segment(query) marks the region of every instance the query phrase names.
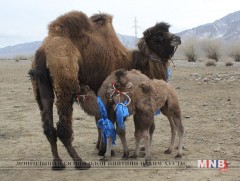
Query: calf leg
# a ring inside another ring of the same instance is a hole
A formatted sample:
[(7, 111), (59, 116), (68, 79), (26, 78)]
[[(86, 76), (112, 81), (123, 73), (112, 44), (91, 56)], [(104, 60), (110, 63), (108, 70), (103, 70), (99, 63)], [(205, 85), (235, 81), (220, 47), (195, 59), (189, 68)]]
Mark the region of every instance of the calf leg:
[(147, 129), (143, 131), (142, 134), (144, 140), (145, 154), (145, 166), (148, 166), (150, 161), (151, 161), (150, 146), (150, 139), (149, 130)]
[(179, 139), (178, 150), (177, 154), (175, 158), (181, 158), (183, 153), (182, 154), (183, 145), (183, 141), (184, 129), (184, 125), (183, 127), (181, 117), (179, 114), (178, 116), (174, 116), (173, 119), (177, 128)]
[(123, 154), (122, 158), (128, 158), (129, 156), (129, 151), (126, 140), (126, 133), (124, 129), (118, 127), (117, 126), (116, 131), (120, 138), (123, 148)]
[(107, 137), (106, 151), (103, 158), (99, 160), (105, 160), (103, 161), (110, 159), (111, 157), (112, 143), (112, 138), (111, 137)]
[[(152, 144), (153, 136), (153, 135), (155, 128), (155, 124), (154, 121), (149, 130), (150, 136), (150, 146)], [(145, 151), (145, 148), (143, 147), (139, 150), (144, 151)]]
[(150, 136), (150, 146), (151, 144), (153, 139), (153, 135), (155, 128), (155, 123), (153, 122), (149, 130)]
[(150, 152), (150, 128), (153, 124), (154, 120), (154, 114), (150, 112), (139, 110), (137, 110), (134, 116), (135, 133), (136, 145), (136, 146), (133, 157), (138, 157), (140, 148), (140, 142), (142, 137), (144, 138), (145, 154), (145, 161), (149, 161), (151, 157)]
[(175, 140), (176, 132), (176, 127), (174, 122), (172, 118), (173, 117), (168, 117), (169, 123), (170, 121), (171, 133), (171, 140), (170, 145), (166, 151), (163, 153), (167, 154), (171, 154), (171, 153), (173, 149)]

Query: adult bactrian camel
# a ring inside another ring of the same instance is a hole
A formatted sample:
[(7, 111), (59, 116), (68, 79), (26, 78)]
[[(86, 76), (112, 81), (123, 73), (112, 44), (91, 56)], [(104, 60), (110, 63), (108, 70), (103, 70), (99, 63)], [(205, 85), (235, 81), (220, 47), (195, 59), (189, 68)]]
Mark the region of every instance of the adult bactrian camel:
[[(59, 138), (74, 161), (76, 169), (86, 169), (91, 166), (81, 160), (72, 144), (73, 137), (72, 122), (73, 103), (75, 96), (79, 94), (80, 90), (80, 84), (89, 85), (96, 94), (102, 83), (111, 72), (119, 68), (129, 69), (134, 68), (139, 70), (151, 78), (163, 79), (167, 80), (167, 72), (166, 65), (169, 59), (173, 56), (176, 46), (181, 43), (179, 37), (169, 32), (169, 25), (165, 23), (159, 23), (145, 31), (138, 44), (139, 50), (130, 51), (124, 47), (117, 37), (112, 24), (112, 16), (105, 14), (98, 14), (89, 18), (83, 12), (77, 11), (72, 11), (61, 16), (48, 25), (49, 32), (47, 36), (40, 47), (36, 52), (30, 72), (35, 97), (40, 109), (43, 125), (44, 133), (50, 143), (53, 156), (53, 169), (63, 169), (64, 165), (58, 154), (57, 147), (57, 137)], [(53, 122), (53, 104), (56, 95), (56, 105), (58, 112), (59, 120), (55, 129)], [(99, 132), (99, 140), (101, 134)]]

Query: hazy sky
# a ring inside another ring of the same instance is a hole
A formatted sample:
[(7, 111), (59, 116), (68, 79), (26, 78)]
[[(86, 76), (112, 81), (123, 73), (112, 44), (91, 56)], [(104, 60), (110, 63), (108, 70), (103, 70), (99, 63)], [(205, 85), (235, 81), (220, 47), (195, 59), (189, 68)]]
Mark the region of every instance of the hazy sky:
[(72, 10), (81, 10), (89, 16), (95, 13), (102, 12), (108, 13), (114, 15), (113, 24), (117, 33), (125, 35), (134, 35), (134, 19), (136, 16), (138, 28), (138, 37), (142, 37), (142, 32), (147, 28), (154, 25), (156, 22), (165, 21), (172, 25), (170, 31), (175, 33), (198, 26), (199, 25), (212, 22), (232, 12), (240, 10), (240, 0), (117, 0), (39, 0), (0, 0), (1, 7), (0, 10), (0, 47), (39, 40), (42, 40), (47, 34), (47, 25), (58, 16)]

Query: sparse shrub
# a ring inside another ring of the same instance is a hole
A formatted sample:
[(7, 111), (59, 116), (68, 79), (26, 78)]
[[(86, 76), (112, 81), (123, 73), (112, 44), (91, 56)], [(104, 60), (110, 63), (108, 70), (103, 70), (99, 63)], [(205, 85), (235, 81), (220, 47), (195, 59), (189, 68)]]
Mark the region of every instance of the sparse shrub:
[(240, 62), (240, 43), (239, 42), (235, 42), (231, 44), (231, 48), (229, 49), (231, 49), (229, 54), (231, 58), (234, 58), (232, 59), (236, 62)]
[(183, 46), (183, 52), (185, 57), (187, 58), (188, 62), (195, 62), (197, 61), (196, 46), (196, 42), (197, 42), (195, 38), (191, 38), (189, 39), (184, 41)]
[(203, 44), (203, 50), (205, 53), (207, 58), (212, 59), (217, 61), (215, 62), (218, 62), (221, 55), (221, 42), (217, 40), (205, 40)]
[(33, 56), (28, 56), (18, 55), (20, 56), (16, 56), (16, 57), (12, 59), (15, 60), (17, 62), (19, 62), (21, 60), (27, 60), (32, 59)]
[(216, 66), (216, 60), (211, 59), (209, 60), (204, 64), (207, 66)]
[(229, 61), (227, 62), (225, 62), (225, 66), (233, 66), (233, 62)]

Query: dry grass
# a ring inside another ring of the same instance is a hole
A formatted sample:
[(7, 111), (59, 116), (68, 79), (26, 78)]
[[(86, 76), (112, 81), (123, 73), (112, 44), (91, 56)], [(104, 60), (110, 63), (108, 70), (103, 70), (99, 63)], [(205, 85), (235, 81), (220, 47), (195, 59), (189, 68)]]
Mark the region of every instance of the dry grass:
[(205, 65), (208, 66), (216, 66), (216, 60), (210, 59), (206, 61)]

